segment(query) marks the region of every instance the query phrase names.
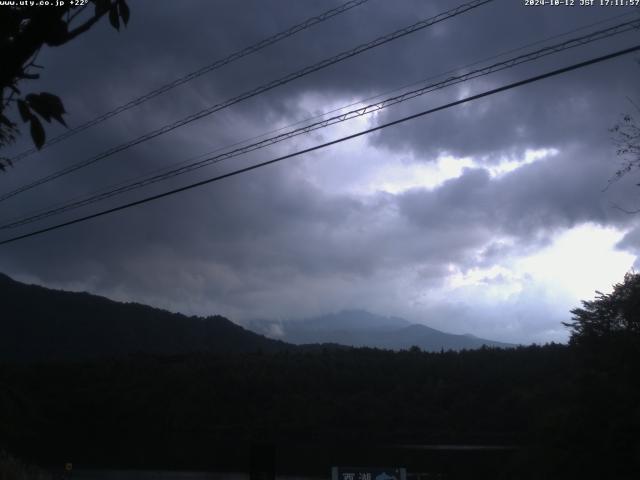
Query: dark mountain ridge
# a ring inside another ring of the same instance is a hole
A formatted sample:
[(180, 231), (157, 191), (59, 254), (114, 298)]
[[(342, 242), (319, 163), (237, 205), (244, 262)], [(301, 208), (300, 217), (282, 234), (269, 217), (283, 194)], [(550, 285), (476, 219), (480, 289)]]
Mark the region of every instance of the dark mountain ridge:
[(140, 304), (118, 302), (97, 295), (57, 290), (20, 283), (0, 273), (0, 361), (40, 361), (95, 358), (120, 356), (138, 353), (153, 354), (176, 354), (198, 352), (222, 353), (273, 352), (292, 347), (281, 341), (270, 339), (240, 327), (222, 316), (199, 317), (187, 316)]
[[(453, 335), (396, 317), (385, 317), (362, 310), (349, 310), (296, 322), (275, 322), (269, 321), (251, 322), (244, 328), (221, 316), (197, 317), (175, 313), (141, 304), (120, 302), (93, 294), (57, 290), (22, 283), (0, 273), (0, 361), (31, 361), (76, 360), (125, 356), (139, 353), (165, 355), (184, 354), (200, 352), (224, 354), (228, 353), (271, 352), (299, 348), (306, 349), (367, 346), (375, 348), (399, 350), (417, 346), (426, 351), (473, 349), (483, 346), (508, 347), (512, 345), (482, 339), (468, 335)], [(281, 329), (281, 335), (274, 335), (273, 327)]]

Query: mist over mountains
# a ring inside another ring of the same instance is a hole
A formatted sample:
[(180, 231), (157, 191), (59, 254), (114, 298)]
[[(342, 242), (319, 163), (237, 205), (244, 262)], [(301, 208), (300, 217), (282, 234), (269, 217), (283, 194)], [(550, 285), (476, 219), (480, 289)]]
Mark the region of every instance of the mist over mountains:
[[(285, 472), (308, 471), (320, 475), (336, 462), (336, 452), (343, 452), (344, 465), (352, 458), (366, 458), (366, 464), (410, 464), (415, 471), (461, 472), (445, 478), (621, 478), (637, 478), (637, 419), (633, 415), (639, 403), (637, 372), (640, 351), (636, 334), (603, 336), (580, 344), (471, 349), (472, 345), (497, 343), (467, 335), (452, 335), (394, 317), (384, 317), (364, 311), (347, 311), (296, 322), (262, 322), (262, 327), (280, 328), (280, 338), (337, 340), (341, 343), (364, 341), (408, 347), (401, 351), (314, 344), (298, 346), (261, 336), (220, 317), (189, 317), (138, 304), (116, 302), (95, 295), (59, 291), (20, 283), (0, 274), (0, 448), (44, 465), (58, 465), (71, 455), (75, 464), (98, 468), (242, 471), (252, 466), (251, 448), (258, 442), (278, 446), (278, 468)], [(424, 445), (463, 447), (451, 450), (423, 450)], [(415, 347), (450, 350), (437, 353), (410, 349)], [(481, 446), (497, 446), (505, 450), (485, 450)], [(403, 448), (416, 445), (415, 453)]]
[(421, 324), (416, 324), (402, 318), (377, 315), (364, 310), (344, 310), (339, 312), (296, 321), (258, 320), (244, 323), (247, 328), (271, 338), (295, 344), (329, 343), (357, 347), (367, 347), (398, 350), (407, 349), (416, 346), (426, 351), (474, 349), (484, 346), (508, 348), (516, 345), (476, 337), (470, 334), (461, 335), (446, 333)]
[(452, 335), (396, 317), (384, 317), (360, 310), (351, 310), (295, 322), (255, 321), (241, 326), (220, 315), (204, 317), (187, 316), (140, 304), (119, 302), (88, 293), (68, 292), (20, 283), (0, 273), (0, 360), (34, 361), (71, 360), (125, 356), (138, 353), (165, 355), (196, 353), (221, 353), (274, 352), (299, 348), (314, 349), (319, 344), (326, 344), (399, 350), (417, 346), (427, 351), (474, 349), (482, 346), (507, 347), (511, 345), (479, 338), (469, 335)]

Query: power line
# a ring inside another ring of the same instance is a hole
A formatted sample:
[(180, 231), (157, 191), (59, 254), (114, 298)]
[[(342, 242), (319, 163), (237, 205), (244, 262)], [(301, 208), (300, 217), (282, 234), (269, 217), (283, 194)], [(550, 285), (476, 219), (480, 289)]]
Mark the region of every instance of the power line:
[(297, 79), (387, 43), (466, 12), (495, 0), (474, 0), (430, 18), (425, 19), (386, 35), (377, 38), (371, 41), (280, 78), (218, 104), (211, 106), (196, 113), (125, 143), (110, 149), (95, 156), (67, 167), (7, 193), (0, 195), (0, 201), (4, 201), (14, 196), (48, 182), (97, 162), (110, 156), (207, 116), (213, 113)]
[[(129, 179), (123, 180), (95, 191), (88, 195), (79, 195), (64, 202), (59, 202), (50, 207), (40, 208), (27, 214), (28, 217), (34, 216), (47, 212), (53, 208), (57, 208), (82, 199), (91, 198), (101, 193), (110, 191), (126, 185), (131, 182), (146, 178), (151, 175), (167, 172), (181, 165), (187, 164), (217, 152), (241, 145), (287, 129), (346, 109), (386, 95), (402, 91), (410, 87), (468, 69), (477, 65), (551, 41), (581, 31), (631, 15), (637, 16), (640, 12), (628, 11), (598, 21), (583, 25), (568, 31), (557, 34), (511, 49), (507, 50), (456, 68), (416, 81), (357, 100), (350, 103), (288, 124), (232, 143), (224, 145), (173, 164), (163, 167), (153, 169)], [(11, 217), (7, 222), (13, 222), (17, 219), (25, 218), (24, 215)]]
[[(498, 53), (459, 67), (416, 81), (357, 100), (350, 103), (288, 124), (232, 143), (224, 145), (173, 164), (163, 167), (153, 169), (129, 179), (123, 180), (100, 189), (88, 195), (81, 195), (73, 197), (65, 202), (59, 202), (50, 207), (40, 208), (22, 216), (16, 215), (6, 221), (12, 223), (46, 213), (53, 209), (64, 207), (73, 202), (84, 201), (99, 195), (125, 186), (129, 183), (146, 178), (151, 175), (167, 172), (181, 165), (187, 164), (217, 152), (241, 145), (287, 129), (346, 109), (386, 95), (398, 92), (422, 83), (462, 71), (483, 63), (542, 44), (560, 38), (631, 15), (637, 16), (640, 12), (628, 11), (623, 13), (615, 15), (557, 34)], [(6, 224), (0, 229), (14, 227)]]
[[(181, 85), (267, 47), (356, 7), (368, 2), (370, 0), (350, 0), (342, 5), (310, 18), (288, 29), (275, 34), (239, 51), (238, 51), (177, 79), (113, 109), (74, 128), (70, 129), (46, 142), (41, 149), (60, 142), (108, 119), (143, 103)], [(14, 156), (11, 160), (15, 163), (39, 151), (37, 148), (31, 148)]]
[(62, 205), (7, 223), (0, 225), (0, 230), (19, 227), (58, 214), (86, 206), (111, 197), (144, 187), (182, 174), (281, 142), (285, 140), (358, 117), (363, 116), (426, 94), (441, 89), (533, 61), (555, 53), (587, 44), (640, 28), (640, 20), (633, 20), (546, 47), (460, 75), (448, 78), (443, 81), (429, 85), (353, 110), (260, 141), (161, 173), (78, 200), (72, 200)]
[[(223, 154), (226, 158), (213, 157), (204, 158), (211, 154), (256, 140), (286, 129), (345, 109), (388, 94), (398, 92), (413, 86), (454, 73), (466, 70), (474, 66), (559, 38), (630, 15), (636, 16), (636, 12), (626, 12), (530, 43), (474, 62), (394, 89), (371, 96), (349, 104), (287, 125), (198, 155), (169, 166), (153, 170), (113, 185), (108, 186), (88, 195), (81, 195), (45, 208), (41, 208), (30, 213), (8, 219), (1, 225), (0, 229), (15, 228), (57, 214), (85, 206), (122, 193), (183, 173), (179, 167), (187, 164), (188, 172), (247, 152), (238, 152), (234, 156), (227, 152)], [(555, 53), (563, 49), (585, 44), (591, 41), (601, 40), (610, 36), (628, 31), (628, 26), (634, 27), (634, 21), (623, 23), (554, 45), (539, 50), (522, 56), (524, 60), (540, 58), (545, 50)], [(519, 60), (517, 58), (504, 61), (505, 68), (515, 66), (509, 63)], [(495, 64), (485, 68), (492, 70), (499, 65)], [(359, 108), (371, 109), (372, 105)], [(463, 76), (446, 79), (450, 81)], [(466, 75), (480, 72), (477, 70)], [(251, 147), (254, 145), (247, 145), (243, 148)], [(422, 93), (429, 93), (425, 89)], [(432, 87), (438, 87), (438, 83)]]
[(631, 53), (640, 51), (640, 44), (632, 47), (555, 70), (474, 95), (437, 107), (414, 114), (346, 136), (318, 145), (243, 168), (161, 193), (128, 203), (31, 232), (0, 241), (0, 245), (6, 244), (38, 235), (65, 227), (156, 200), (244, 173), (291, 158), (334, 145), (421, 117), (465, 103), (476, 100), (508, 90), (595, 64)]
[(334, 109), (299, 120), (278, 128), (213, 149), (165, 167), (157, 168), (136, 176), (105, 187), (86, 195), (80, 195), (63, 202), (58, 202), (52, 206), (38, 209), (22, 216), (18, 215), (6, 220), (7, 224), (0, 226), (0, 229), (14, 227), (8, 224), (47, 213), (53, 209), (58, 209), (79, 201), (87, 201), (97, 196), (125, 186), (129, 183), (145, 179), (152, 175), (167, 173), (181, 165), (185, 165), (204, 158), (214, 153), (227, 150), (287, 129), (346, 109), (393, 93), (400, 92), (406, 89), (423, 83), (450, 75), (507, 55), (525, 50), (532, 47), (560, 38), (631, 15), (637, 16), (639, 12), (632, 11), (619, 14), (578, 27), (571, 30), (544, 38), (473, 62), (429, 77), (366, 97)]

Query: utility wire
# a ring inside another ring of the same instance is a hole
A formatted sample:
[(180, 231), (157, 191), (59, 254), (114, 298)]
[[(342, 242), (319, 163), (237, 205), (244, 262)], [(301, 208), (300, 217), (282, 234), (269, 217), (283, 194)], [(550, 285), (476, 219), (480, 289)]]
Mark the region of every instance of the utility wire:
[(628, 11), (623, 13), (615, 15), (557, 34), (498, 53), (459, 67), (416, 81), (357, 100), (350, 103), (288, 124), (229, 144), (223, 145), (167, 166), (151, 169), (132, 178), (125, 179), (99, 189), (89, 194), (78, 195), (63, 202), (58, 202), (48, 207), (42, 207), (22, 215), (15, 215), (5, 221), (9, 223), (45, 213), (52, 209), (65, 206), (71, 203), (90, 198), (124, 186), (132, 182), (144, 179), (151, 175), (167, 172), (179, 166), (188, 164), (218, 152), (226, 150), (270, 135), (307, 122), (341, 111), (390, 94), (400, 92), (406, 89), (428, 81), (437, 79), (466, 70), (489, 61), (539, 45), (600, 25), (629, 16), (639, 16), (640, 12)]
[(497, 88), (437, 107), (414, 114), (324, 143), (230, 172), (174, 189), (88, 215), (24, 234), (0, 241), (0, 245), (6, 244), (38, 235), (65, 227), (156, 200), (244, 173), (314, 151), (318, 150), (356, 138), (396, 125), (462, 104), (545, 79), (602, 62), (634, 52), (640, 51), (640, 44), (613, 53), (598, 57), (512, 83)]
[[(94, 197), (101, 193), (110, 191), (126, 185), (131, 182), (147, 178), (148, 176), (166, 172), (178, 167), (206, 157), (214, 153), (226, 150), (267, 136), (287, 129), (346, 109), (390, 94), (399, 92), (422, 83), (466, 70), (470, 68), (507, 55), (525, 50), (532, 47), (560, 38), (631, 15), (637, 16), (640, 12), (628, 11), (557, 34), (478, 60), (472, 63), (453, 69), (416, 81), (357, 100), (350, 103), (288, 124), (232, 143), (224, 145), (178, 162), (164, 167), (152, 169), (134, 177), (110, 185), (93, 192), (89, 195), (85, 194), (73, 197), (65, 202), (59, 202), (50, 207), (40, 208), (30, 212), (26, 216), (35, 216), (48, 211), (88, 197)], [(11, 222), (25, 218), (25, 215), (11, 217), (7, 222)]]
[(64, 202), (58, 202), (51, 206), (37, 209), (26, 214), (17, 215), (5, 221), (9, 223), (46, 212), (52, 209), (64, 206), (70, 203), (90, 198), (98, 195), (124, 186), (135, 181), (145, 179), (149, 176), (167, 172), (176, 168), (204, 158), (215, 153), (245, 144), (268, 136), (311, 121), (364, 103), (394, 93), (400, 92), (411, 87), (452, 74), (467, 70), (474, 66), (540, 45), (556, 39), (565, 37), (569, 35), (631, 15), (638, 16), (639, 12), (631, 11), (612, 16), (589, 24), (583, 25), (574, 29), (523, 45), (476, 61), (472, 63), (415, 81), (393, 89), (384, 91), (368, 97), (362, 98), (345, 105), (288, 124), (239, 141), (227, 144), (167, 166), (153, 169), (136, 176), (99, 189), (89, 194), (78, 195)]
[(0, 230), (14, 228), (87, 205), (186, 173), (247, 153), (281, 142), (285, 140), (358, 117), (363, 116), (446, 87), (510, 68), (553, 54), (640, 28), (640, 20), (633, 20), (553, 45), (475, 70), (432, 84), (353, 110), (260, 141), (161, 173), (76, 201), (71, 201), (63, 205), (1, 225)]
[[(640, 12), (632, 11), (628, 11), (617, 15), (585, 25), (576, 28), (569, 31), (558, 34), (509, 50), (490, 56), (459, 68), (454, 69), (389, 90), (367, 97), (358, 100), (346, 105), (312, 116), (273, 130), (220, 147), (202, 154), (194, 158), (199, 158), (215, 152), (236, 146), (268, 135), (317, 118), (339, 111), (388, 94), (394, 93), (429, 80), (441, 77), (448, 74), (454, 73), (497, 58), (557, 39), (613, 20), (632, 15), (637, 16)], [(170, 167), (166, 167), (145, 173), (148, 174), (163, 171)], [(187, 163), (193, 159), (186, 159), (179, 164)], [(118, 185), (126, 183), (121, 181)], [(113, 188), (115, 185), (104, 189)], [(143, 178), (141, 176), (135, 178)]]
[[(227, 56), (162, 86), (111, 110), (95, 118), (66, 131), (46, 142), (41, 149), (60, 142), (121, 113), (126, 111), (181, 85), (267, 47), (358, 6), (370, 0), (350, 0), (342, 5), (310, 18), (288, 29), (275, 34), (239, 51), (233, 53)], [(14, 156), (11, 160), (15, 163), (39, 151), (37, 148), (31, 148)]]
[(16, 195), (75, 171), (122, 151), (200, 119), (218, 111), (247, 99), (253, 97), (307, 75), (387, 43), (466, 12), (493, 1), (494, 0), (474, 0), (430, 18), (425, 19), (386, 35), (377, 38), (371, 41), (280, 78), (218, 104), (209, 107), (189, 116), (110, 149), (86, 160), (79, 162), (4, 194), (0, 195), (0, 201), (4, 201)]
[(13, 227), (19, 225), (6, 225), (13, 222), (23, 224), (22, 220), (48, 213), (55, 208), (57, 212), (60, 207), (65, 207), (71, 203), (92, 199), (97, 196), (125, 186), (129, 183), (145, 179), (149, 176), (168, 172), (180, 166), (185, 165), (204, 158), (214, 153), (226, 150), (267, 136), (287, 129), (346, 109), (389, 94), (399, 92), (411, 87), (455, 73), (466, 70), (477, 65), (537, 46), (559, 38), (631, 15), (637, 16), (639, 12), (632, 11), (616, 15), (558, 34), (499, 53), (460, 67), (417, 81), (361, 99), (333, 109), (245, 139), (213, 149), (165, 167), (157, 168), (134, 177), (102, 188), (88, 195), (80, 195), (63, 202), (59, 202), (49, 207), (41, 208), (26, 214), (16, 216), (6, 220), (7, 224), (0, 226), (0, 229)]

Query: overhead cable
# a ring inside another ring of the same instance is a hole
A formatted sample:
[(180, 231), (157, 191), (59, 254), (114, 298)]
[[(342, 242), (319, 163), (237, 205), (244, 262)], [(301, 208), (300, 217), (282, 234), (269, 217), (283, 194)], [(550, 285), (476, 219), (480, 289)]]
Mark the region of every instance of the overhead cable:
[(0, 241), (0, 245), (7, 244), (96, 218), (173, 195), (257, 169), (280, 162), (284, 160), (302, 155), (372, 133), (377, 131), (469, 102), (538, 81), (592, 65), (635, 52), (640, 51), (640, 45), (631, 47), (555, 70), (474, 95), (434, 108), (426, 110), (349, 135), (321, 144), (223, 174), (141, 199), (81, 217)]
[(287, 140), (294, 137), (365, 115), (370, 114), (431, 92), (533, 61), (569, 49), (581, 46), (640, 28), (640, 20), (626, 22), (534, 51), (459, 75), (450, 77), (440, 82), (429, 84), (393, 97), (346, 112), (263, 140), (169, 170), (77, 201), (72, 201), (60, 206), (23, 218), (0, 225), (0, 230), (14, 228), (84, 206), (183, 174)]
[(213, 113), (297, 79), (372, 49), (456, 16), (491, 2), (495, 0), (474, 0), (452, 9), (375, 39), (371, 41), (302, 69), (256, 88), (218, 104), (214, 105), (182, 119), (112, 148), (97, 155), (76, 163), (11, 191), (0, 195), (0, 201), (4, 201), (26, 191), (93, 164), (108, 157), (205, 117)]
[[(137, 106), (149, 100), (165, 93), (181, 85), (267, 47), (356, 7), (361, 5), (371, 0), (350, 0), (343, 4), (316, 16), (311, 17), (300, 23), (273, 35), (245, 48), (187, 74), (149, 92), (88, 121), (68, 130), (61, 134), (47, 141), (40, 150), (69, 138), (83, 131), (119, 114)], [(14, 164), (22, 159), (39, 151), (37, 148), (30, 148), (16, 155), (11, 159)]]

